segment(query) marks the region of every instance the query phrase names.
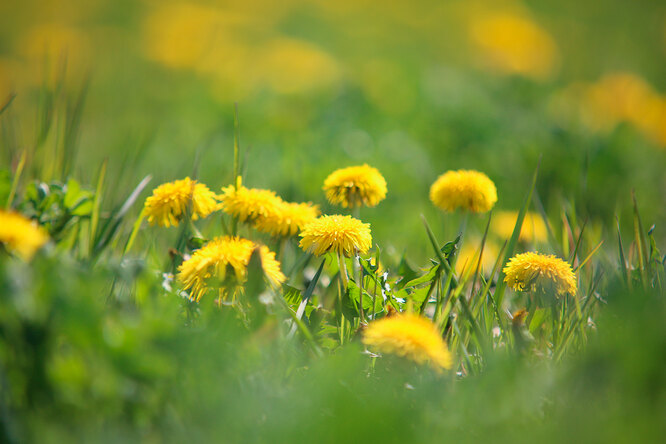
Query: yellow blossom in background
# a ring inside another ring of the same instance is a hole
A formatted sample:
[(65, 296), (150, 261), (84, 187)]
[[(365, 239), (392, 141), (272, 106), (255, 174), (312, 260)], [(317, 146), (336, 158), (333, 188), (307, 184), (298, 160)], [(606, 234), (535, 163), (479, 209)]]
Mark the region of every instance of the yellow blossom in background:
[(548, 78), (555, 71), (558, 51), (555, 43), (551, 36), (537, 23), (525, 16), (507, 12), (498, 13), (482, 13), (473, 17), (469, 30), (470, 36), (479, 51), (479, 57), (486, 65), (503, 73), (522, 75), (539, 80)]
[(291, 236), (297, 234), (306, 225), (318, 217), (320, 213), (318, 206), (307, 203), (297, 203), (281, 202), (273, 208), (274, 211), (267, 213), (265, 216), (257, 218), (254, 222), (254, 226), (257, 230), (268, 233), (274, 236)]
[(220, 196), (223, 211), (237, 218), (242, 222), (249, 221), (253, 221), (257, 219), (270, 217), (278, 212), (278, 208), (284, 203), (281, 198), (272, 191), (263, 189), (247, 188), (241, 185), (237, 188), (233, 186), (224, 187)]
[[(547, 240), (547, 229), (542, 216), (532, 212), (526, 212), (519, 236), (519, 241), (530, 242), (543, 242)], [(513, 233), (514, 228), (518, 217), (518, 212), (512, 211), (500, 211), (493, 215), (493, 219), (491, 223), (491, 229), (496, 235), (503, 239), (509, 239)]]
[[(239, 32), (249, 19), (244, 15), (210, 6), (188, 3), (166, 3), (160, 7), (154, 8), (144, 21), (144, 49), (150, 58), (173, 68), (182, 68), (199, 69), (205, 67), (209, 58), (214, 57), (218, 47), (226, 48), (234, 44), (233, 34)], [(227, 55), (235, 55), (231, 52)]]
[(330, 174), (325, 180), (323, 189), (326, 193), (327, 199), (333, 204), (341, 205), (343, 208), (365, 205), (369, 207), (373, 207), (386, 197), (387, 191), (387, 187), (385, 179), (377, 169), (365, 164), (361, 166), (355, 166), (339, 169)]
[(157, 225), (166, 227), (178, 225), (187, 212), (189, 206), (191, 205), (191, 216), (193, 220), (206, 217), (211, 213), (219, 208), (215, 193), (210, 190), (204, 185), (188, 178), (163, 184), (153, 190), (153, 194), (145, 200), (144, 211), (148, 221), (152, 225)]
[[(257, 86), (266, 85), (276, 92), (282, 94), (307, 93), (318, 89), (329, 88), (336, 84), (341, 76), (341, 70), (334, 58), (313, 43), (292, 38), (279, 37), (269, 41), (258, 51), (255, 59), (247, 62), (255, 69), (249, 71), (254, 78)], [(245, 71), (244, 76), (249, 75)]]
[[(464, 242), (457, 256), (455, 267), (456, 272), (460, 275), (467, 272), (474, 273), (478, 262), (480, 250), (480, 239), (469, 239)], [(499, 249), (497, 245), (488, 239), (486, 239), (482, 255), (480, 273), (491, 272), (499, 254)]]
[(0, 210), (0, 244), (8, 251), (16, 254), (25, 260), (30, 260), (34, 255), (49, 239), (48, 233), (42, 228), (34, 222), (20, 214), (3, 210)]
[(370, 225), (350, 216), (334, 215), (326, 215), (318, 218), (306, 225), (303, 229), (300, 234), (302, 238), (299, 245), (303, 250), (311, 252), (318, 256), (322, 255), (331, 250), (335, 252), (349, 257), (356, 253), (364, 254), (371, 248), (372, 244)]
[[(262, 13), (233, 3), (222, 6), (177, 3), (160, 5), (149, 12), (143, 24), (143, 46), (146, 56), (170, 68), (188, 70), (201, 76), (208, 80), (213, 93), (223, 99), (232, 91), (234, 100), (267, 88), (279, 94), (307, 93), (333, 87), (340, 79), (343, 73), (336, 59), (313, 42), (280, 35), (274, 30), (282, 15), (289, 10), (289, 5), (272, 5), (279, 2), (267, 2), (261, 7)], [(269, 15), (266, 10), (275, 10)]]
[(658, 93), (643, 79), (633, 73), (612, 73), (604, 76), (597, 82), (587, 87), (583, 94), (581, 106), (584, 120), (592, 129), (609, 130), (622, 121), (630, 122), (643, 132), (646, 136), (666, 147), (666, 98)]
[(528, 252), (514, 256), (503, 269), (505, 276), (504, 281), (516, 291), (538, 291), (546, 293), (566, 294), (575, 295), (577, 287), (575, 275), (569, 263), (552, 255), (545, 255), (534, 252)]
[[(183, 285), (185, 290), (190, 291), (190, 299), (197, 301), (210, 289), (209, 284), (213, 280), (218, 284), (221, 296), (226, 297), (225, 279), (229, 278), (234, 279), (231, 286), (235, 287), (244, 285), (247, 278), (247, 268), (254, 249), (259, 249), (262, 267), (266, 277), (271, 284), (276, 286), (284, 282), (286, 278), (280, 269), (280, 264), (275, 258), (275, 253), (271, 252), (266, 246), (261, 246), (249, 240), (237, 237), (222, 236), (212, 240), (193, 253), (191, 257), (182, 263), (178, 269), (178, 279)], [(233, 275), (227, 275), (229, 271)]]
[(394, 316), (387, 317), (369, 323), (363, 334), (363, 343), (379, 352), (393, 354), (407, 358), (419, 364), (430, 363), (432, 367), (438, 371), (452, 368), (452, 356), (441, 335), (434, 323), (424, 317), (409, 313), (405, 313)]
[(438, 207), (447, 211), (454, 211), (459, 208), (472, 212), (487, 212), (493, 207), (497, 200), (497, 192), (494, 183), (484, 174), (480, 172), (472, 170), (458, 170), (456, 171), (449, 171), (440, 176), (432, 185), (430, 191), (430, 200)]
[(648, 139), (662, 147), (666, 147), (666, 96), (660, 93), (642, 78), (634, 73), (624, 72), (607, 73), (594, 83), (574, 83), (552, 95), (550, 102), (551, 113), (557, 118), (570, 125), (576, 125), (580, 122), (593, 132), (609, 133), (621, 122), (628, 122), (636, 128)]

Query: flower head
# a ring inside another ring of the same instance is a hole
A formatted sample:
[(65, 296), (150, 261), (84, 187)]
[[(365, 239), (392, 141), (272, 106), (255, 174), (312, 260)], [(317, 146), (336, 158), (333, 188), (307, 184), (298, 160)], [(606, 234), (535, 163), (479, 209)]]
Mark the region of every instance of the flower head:
[(546, 293), (554, 293), (561, 295), (567, 293), (575, 296), (577, 286), (575, 275), (570, 264), (552, 255), (545, 255), (534, 252), (528, 252), (514, 256), (503, 269), (506, 276), (504, 280), (509, 286), (518, 291), (526, 291), (535, 290)]
[(294, 235), (300, 231), (307, 224), (317, 218), (320, 213), (318, 207), (309, 203), (299, 203), (281, 202), (273, 207), (273, 211), (269, 211), (263, 216), (256, 219), (254, 225), (257, 230), (268, 233), (274, 236), (289, 236)]
[(247, 188), (242, 185), (238, 187), (230, 186), (222, 188), (222, 194), (220, 198), (222, 202), (222, 207), (225, 212), (237, 218), (242, 222), (255, 220), (264, 217), (269, 217), (277, 212), (277, 207), (283, 203), (282, 199), (272, 191), (263, 189)]
[(182, 263), (178, 269), (178, 279), (190, 293), (191, 299), (197, 301), (210, 289), (209, 282), (214, 279), (221, 287), (221, 294), (226, 294), (224, 290), (225, 284), (229, 278), (233, 281), (233, 286), (242, 286), (247, 278), (247, 268), (254, 249), (259, 249), (262, 267), (266, 277), (272, 285), (278, 285), (286, 279), (280, 268), (280, 264), (275, 258), (275, 253), (271, 252), (266, 246), (260, 246), (249, 240), (236, 237), (223, 236), (213, 239), (200, 249), (195, 251), (190, 258)]
[[(525, 215), (518, 239), (525, 242), (538, 241), (545, 241), (547, 238), (547, 230), (543, 218), (539, 215), (528, 211)], [(500, 237), (504, 239), (510, 239), (517, 220), (518, 213), (513, 211), (501, 211), (493, 216), (493, 220), (491, 226), (492, 230)]]
[(405, 357), (421, 364), (428, 362), (437, 370), (448, 369), (452, 368), (452, 357), (436, 326), (427, 318), (414, 314), (405, 313), (371, 322), (364, 331), (363, 338), (363, 343), (384, 353), (389, 353)]
[(317, 256), (323, 255), (330, 250), (343, 254), (348, 257), (357, 252), (363, 254), (367, 252), (372, 245), (372, 241), (370, 225), (350, 216), (334, 215), (326, 215), (318, 218), (306, 225), (300, 233), (301, 238), (300, 245), (304, 250), (313, 252)]
[(373, 207), (386, 197), (387, 191), (387, 185), (385, 179), (377, 169), (365, 164), (361, 166), (354, 166), (337, 170), (330, 174), (325, 180), (323, 189), (326, 193), (327, 199), (333, 204), (338, 204), (345, 208), (365, 205), (369, 207)]
[(148, 222), (152, 225), (156, 224), (165, 227), (176, 226), (187, 213), (188, 208), (191, 204), (191, 216), (193, 220), (206, 217), (219, 208), (215, 193), (208, 189), (206, 185), (197, 182), (187, 177), (185, 179), (163, 184), (153, 190), (153, 194), (146, 199), (144, 207)]
[(0, 244), (9, 251), (15, 253), (25, 260), (30, 260), (39, 249), (49, 240), (49, 236), (45, 230), (29, 219), (18, 213), (0, 210)]
[(494, 183), (484, 174), (480, 172), (472, 170), (460, 170), (456, 171), (449, 171), (440, 176), (432, 185), (430, 191), (430, 199), (437, 206), (447, 211), (453, 211), (460, 208), (473, 212), (485, 212), (490, 210), (494, 205), (497, 200), (497, 192)]

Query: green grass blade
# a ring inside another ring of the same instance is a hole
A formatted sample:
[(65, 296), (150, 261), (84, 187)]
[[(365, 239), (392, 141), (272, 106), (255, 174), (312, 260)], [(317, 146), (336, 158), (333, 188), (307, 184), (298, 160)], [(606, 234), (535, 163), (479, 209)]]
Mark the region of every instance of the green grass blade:
[(16, 93), (10, 93), (5, 102), (0, 109), (0, 115), (2, 115), (11, 105), (16, 97)]
[(648, 265), (649, 260), (648, 256), (647, 243), (643, 227), (638, 208), (637, 201), (634, 190), (632, 190), (632, 195), (634, 219), (634, 228), (636, 243), (638, 250), (639, 268), (644, 287), (644, 288), (648, 288), (649, 284), (648, 280), (650, 271)]
[(27, 151), (23, 150), (17, 166), (8, 196), (7, 201), (5, 207), (8, 211), (10, 209), (16, 193), (24, 168), (26, 160), (26, 152)]
[[(513, 232), (506, 249), (502, 263), (503, 264), (507, 263), (512, 256), (517, 243), (524, 219), (531, 201), (533, 192), (536, 187), (536, 183), (540, 165), (540, 159), (539, 161), (533, 175), (532, 182), (522, 208), (520, 210)], [(495, 299), (497, 304), (501, 309), (506, 285), (504, 281), (504, 273), (502, 270), (498, 278), (497, 288), (495, 292)]]
[(602, 240), (593, 249), (585, 258), (579, 265), (574, 268), (574, 273), (581, 269), (591, 258), (599, 249), (603, 244), (605, 242)]
[(91, 249), (90, 253), (92, 253), (92, 248), (94, 244), (94, 240), (96, 235), (99, 222), (99, 216), (101, 205), (102, 196), (104, 189), (104, 184), (108, 163), (108, 159), (105, 159), (100, 167), (95, 194), (93, 200), (93, 209), (91, 214), (90, 233), (90, 240), (89, 244)]
[(630, 277), (623, 246), (622, 238), (620, 228), (619, 219), (616, 215), (617, 234), (619, 255), (620, 267), (621, 273), (626, 285), (631, 288), (631, 279)]

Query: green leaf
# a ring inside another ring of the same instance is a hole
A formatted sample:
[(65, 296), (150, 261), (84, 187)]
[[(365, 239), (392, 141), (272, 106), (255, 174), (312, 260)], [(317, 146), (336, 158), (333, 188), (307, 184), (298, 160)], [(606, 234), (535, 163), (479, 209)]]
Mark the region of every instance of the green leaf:
[(204, 238), (196, 236), (191, 236), (188, 240), (187, 245), (190, 250), (194, 250), (199, 249), (208, 242), (208, 240)]
[[(350, 280), (348, 292), (343, 296), (342, 305), (343, 314), (350, 319), (360, 316), (359, 309), (361, 290), (353, 280)], [(363, 289), (363, 311), (372, 310), (372, 296)], [(383, 309), (382, 302), (382, 297), (378, 296), (376, 299), (376, 303), (374, 308), (375, 312), (379, 312)]]
[(409, 263), (404, 253), (399, 263), (397, 272), (398, 276), (401, 276), (401, 280), (396, 284), (398, 288), (403, 288), (406, 283), (418, 277), (418, 273)]
[(439, 265), (435, 265), (430, 268), (426, 273), (421, 276), (406, 283), (403, 287), (404, 288), (416, 287), (425, 284), (430, 283), (434, 278), (437, 272)]
[(66, 192), (64, 198), (64, 205), (68, 208), (72, 208), (81, 197), (82, 191), (79, 182), (74, 179), (69, 179), (66, 185)]
[(282, 295), (285, 300), (291, 307), (298, 306), (302, 300), (301, 291), (294, 287), (283, 283), (282, 288)]
[(0, 202), (7, 202), (8, 209), (11, 204), (8, 200), (12, 186), (12, 178), (10, 172), (6, 169), (0, 169)]
[(264, 273), (261, 259), (260, 248), (256, 247), (251, 254), (247, 269), (247, 281), (245, 285), (245, 294), (248, 300), (253, 304), (255, 304), (259, 295), (264, 291), (265, 287)]
[(546, 317), (547, 313), (546, 309), (542, 308), (535, 309), (535, 311), (529, 326), (530, 333), (535, 334), (536, 330), (542, 325)]

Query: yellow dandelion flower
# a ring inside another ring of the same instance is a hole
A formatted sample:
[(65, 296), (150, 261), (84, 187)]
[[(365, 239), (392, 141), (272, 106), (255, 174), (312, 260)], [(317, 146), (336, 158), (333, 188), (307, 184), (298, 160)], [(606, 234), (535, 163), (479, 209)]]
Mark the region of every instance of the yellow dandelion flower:
[(306, 225), (318, 217), (320, 213), (317, 205), (313, 205), (310, 203), (297, 203), (281, 202), (273, 207), (274, 211), (268, 212), (265, 216), (259, 217), (254, 221), (254, 226), (257, 230), (268, 233), (274, 236), (292, 236), (299, 232)]
[(350, 216), (334, 215), (326, 215), (318, 218), (306, 225), (300, 233), (301, 238), (300, 247), (307, 251), (313, 252), (315, 255), (320, 256), (331, 250), (349, 257), (357, 252), (363, 254), (367, 252), (372, 246), (372, 241), (370, 225)]
[(448, 171), (439, 177), (432, 185), (430, 191), (430, 199), (437, 206), (447, 211), (453, 211), (460, 208), (473, 212), (487, 212), (493, 207), (497, 200), (497, 192), (494, 183), (484, 174), (480, 172), (472, 170), (458, 170), (456, 171)]
[[(262, 266), (266, 277), (271, 284), (276, 286), (285, 281), (285, 277), (280, 268), (280, 264), (275, 258), (275, 253), (270, 251), (266, 246), (261, 246), (249, 240), (237, 237), (224, 236), (213, 239), (200, 249), (195, 251), (190, 258), (182, 263), (178, 269), (178, 279), (183, 285), (185, 290), (189, 290), (191, 299), (197, 301), (210, 289), (209, 283), (212, 279), (222, 286), (227, 278), (234, 279), (233, 286), (242, 286), (247, 278), (247, 267), (254, 249), (259, 248)], [(225, 289), (221, 288), (221, 294), (226, 295)], [(233, 272), (231, 276), (226, 275), (228, 271)]]
[(400, 314), (371, 322), (363, 332), (363, 343), (383, 353), (388, 353), (402, 356), (421, 364), (428, 362), (438, 371), (452, 368), (452, 356), (437, 328), (429, 319), (413, 314)]
[(191, 204), (192, 220), (206, 217), (211, 213), (219, 208), (219, 204), (216, 199), (216, 195), (205, 185), (187, 177), (183, 179), (163, 184), (153, 190), (153, 194), (146, 199), (144, 207), (148, 222), (152, 225), (156, 225), (167, 227), (177, 225), (187, 213), (187, 209)]
[(220, 198), (222, 202), (222, 207), (225, 212), (237, 218), (242, 222), (249, 221), (264, 217), (270, 217), (278, 212), (278, 206), (283, 204), (283, 200), (272, 191), (263, 189), (247, 188), (241, 185), (237, 188), (233, 186), (224, 187)]
[[(535, 241), (542, 242), (547, 239), (547, 229), (543, 219), (540, 215), (528, 211), (525, 215), (519, 236), (519, 241), (530, 242)], [(500, 238), (509, 239), (511, 236), (517, 220), (518, 213), (513, 211), (501, 211), (493, 216), (493, 220), (491, 224), (491, 228)]]
[(534, 252), (528, 252), (514, 256), (503, 269), (506, 276), (504, 280), (509, 286), (518, 291), (527, 291), (534, 290), (546, 293), (568, 294), (575, 295), (577, 286), (575, 275), (569, 263), (552, 255), (545, 255)]
[(386, 197), (387, 191), (387, 185), (385, 179), (377, 169), (365, 164), (361, 166), (354, 166), (337, 170), (330, 174), (325, 180), (323, 189), (326, 193), (327, 199), (333, 204), (341, 205), (343, 208), (365, 205), (369, 207), (373, 207)]
[(18, 213), (0, 210), (0, 244), (9, 251), (16, 254), (25, 260), (30, 260), (39, 249), (49, 240), (49, 236), (45, 230), (29, 219)]

